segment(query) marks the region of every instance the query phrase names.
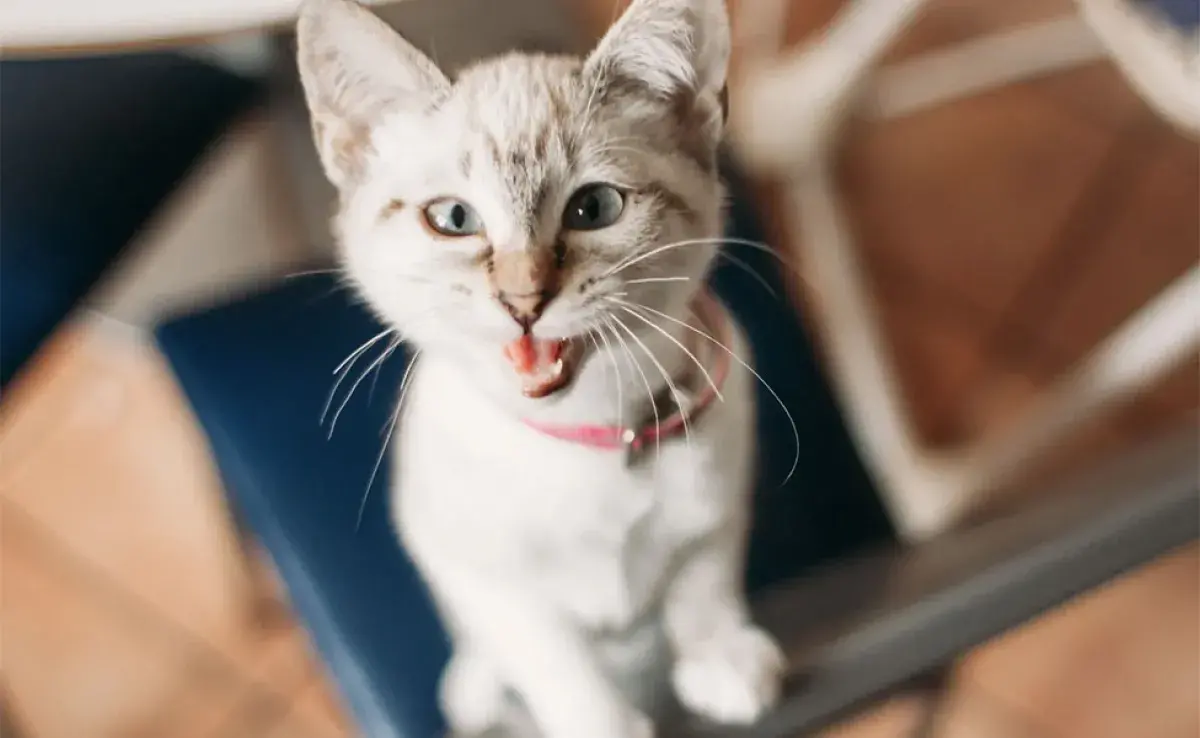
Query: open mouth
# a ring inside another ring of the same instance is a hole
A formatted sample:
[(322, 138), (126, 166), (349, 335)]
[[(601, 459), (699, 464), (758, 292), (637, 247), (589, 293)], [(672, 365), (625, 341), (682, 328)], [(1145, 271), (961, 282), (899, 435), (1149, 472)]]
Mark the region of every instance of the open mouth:
[(566, 386), (572, 378), (578, 359), (578, 342), (571, 339), (539, 339), (527, 334), (505, 345), (504, 353), (520, 380), (523, 394), (531, 398), (542, 398), (550, 395)]

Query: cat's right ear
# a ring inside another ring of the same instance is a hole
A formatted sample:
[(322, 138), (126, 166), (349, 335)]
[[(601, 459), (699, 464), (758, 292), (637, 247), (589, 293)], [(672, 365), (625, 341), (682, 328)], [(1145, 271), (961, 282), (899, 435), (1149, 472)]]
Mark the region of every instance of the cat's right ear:
[(355, 0), (303, 0), (297, 25), (297, 62), (313, 124), (315, 143), (329, 179), (342, 191), (353, 186), (361, 176), (370, 151), (372, 131), (384, 116), (397, 111), (422, 111), (435, 104), (449, 91), (450, 82), (431, 60)]

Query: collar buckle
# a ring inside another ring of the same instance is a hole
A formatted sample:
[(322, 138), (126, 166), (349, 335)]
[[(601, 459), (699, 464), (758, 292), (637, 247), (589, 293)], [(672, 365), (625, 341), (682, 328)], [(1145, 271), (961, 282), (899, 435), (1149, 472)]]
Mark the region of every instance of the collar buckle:
[(622, 431), (620, 439), (624, 452), (624, 460), (626, 468), (631, 468), (637, 461), (640, 457), (640, 450), (638, 442), (638, 432), (632, 428), (626, 428)]

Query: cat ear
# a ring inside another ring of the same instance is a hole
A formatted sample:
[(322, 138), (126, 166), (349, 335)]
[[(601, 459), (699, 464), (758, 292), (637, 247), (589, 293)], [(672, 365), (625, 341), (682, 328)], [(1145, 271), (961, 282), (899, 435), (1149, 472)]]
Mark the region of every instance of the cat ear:
[(443, 97), (451, 84), (435, 64), (385, 23), (354, 0), (304, 0), (297, 25), (297, 61), (310, 113), (318, 152), (330, 180), (340, 189), (353, 184), (361, 174), (370, 146), (370, 133), (384, 115), (399, 110), (423, 111)]
[(605, 78), (632, 81), (643, 85), (656, 95), (672, 98), (682, 93), (698, 96), (720, 95), (725, 85), (731, 45), (729, 22), (725, 0), (633, 0), (624, 14), (609, 31), (586, 62), (585, 70)]

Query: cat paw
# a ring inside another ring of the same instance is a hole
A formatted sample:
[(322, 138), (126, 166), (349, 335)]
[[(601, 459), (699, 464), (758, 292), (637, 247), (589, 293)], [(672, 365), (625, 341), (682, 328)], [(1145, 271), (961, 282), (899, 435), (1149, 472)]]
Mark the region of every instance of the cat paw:
[(764, 631), (751, 626), (745, 626), (713, 638), (680, 655), (672, 674), (673, 687), (684, 706), (701, 716), (720, 723), (744, 725), (753, 723), (777, 702), (786, 661), (778, 646)]
[(486, 661), (468, 654), (456, 654), (443, 672), (439, 686), (441, 707), (447, 721), (456, 735), (470, 736), (482, 734), (502, 721), (507, 706), (505, 687), (499, 676)]

